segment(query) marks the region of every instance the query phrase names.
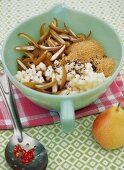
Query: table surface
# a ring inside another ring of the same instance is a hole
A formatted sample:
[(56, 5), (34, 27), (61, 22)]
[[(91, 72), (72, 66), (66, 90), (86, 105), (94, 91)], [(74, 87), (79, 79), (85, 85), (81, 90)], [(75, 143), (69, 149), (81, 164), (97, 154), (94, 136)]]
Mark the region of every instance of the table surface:
[[(91, 132), (93, 120), (95, 119), (95, 115), (91, 116), (85, 117), (76, 120), (76, 126), (74, 132), (70, 134), (66, 134), (62, 132), (61, 128), (59, 123), (48, 125), (30, 128), (25, 128), (24, 131), (29, 135), (40, 141), (44, 145), (47, 150), (49, 159), (48, 170), (88, 170), (92, 169), (99, 170), (124, 170), (124, 148), (122, 148), (110, 151), (107, 151), (100, 147), (94, 140)], [(2, 48), (4, 41), (10, 30), (20, 23), (22, 21), (31, 16), (42, 13), (51, 7), (59, 3), (64, 3), (68, 6), (74, 9), (81, 11), (87, 12), (95, 15), (106, 21), (114, 27), (119, 34), (121, 38), (122, 43), (124, 44), (124, 0), (88, 0), (65, 0), (36, 0), (38, 1), (32, 0), (27, 1), (25, 0), (0, 0), (0, 50)], [(6, 145), (13, 134), (13, 130), (0, 130), (0, 170), (10, 170), (5, 160), (4, 155), (4, 150)]]

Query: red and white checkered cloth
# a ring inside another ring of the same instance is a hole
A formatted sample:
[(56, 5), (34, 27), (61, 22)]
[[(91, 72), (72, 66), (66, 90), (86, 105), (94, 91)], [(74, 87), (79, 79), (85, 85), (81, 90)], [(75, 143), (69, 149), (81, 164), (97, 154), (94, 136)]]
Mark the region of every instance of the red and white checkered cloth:
[[(19, 114), (23, 127), (28, 127), (37, 126), (41, 125), (54, 123), (59, 121), (59, 114), (52, 112), (49, 111), (41, 107), (40, 107), (33, 103), (29, 100), (17, 89), (15, 89), (15, 97), (18, 110)], [(114, 106), (112, 105), (117, 105), (118, 102), (123, 98), (124, 94), (124, 89), (123, 82), (121, 78), (120, 74), (119, 74), (116, 79), (111, 85), (105, 93), (98, 99), (94, 102), (88, 106), (77, 111), (76, 112), (76, 118), (81, 118), (79, 117), (90, 115), (101, 112), (108, 108)], [(7, 111), (3, 101), (2, 96), (0, 96), (0, 129), (7, 129), (12, 128), (12, 125), (9, 117), (9, 113)]]

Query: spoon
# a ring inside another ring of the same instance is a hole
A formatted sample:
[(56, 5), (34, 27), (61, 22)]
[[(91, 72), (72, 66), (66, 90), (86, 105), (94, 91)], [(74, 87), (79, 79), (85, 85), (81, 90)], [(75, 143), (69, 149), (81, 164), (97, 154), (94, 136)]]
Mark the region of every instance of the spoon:
[[(7, 91), (5, 91), (1, 82), (0, 80), (0, 91), (6, 106), (8, 111), (10, 114), (11, 120), (13, 124), (14, 130), (14, 134), (7, 145), (5, 149), (5, 156), (6, 160), (10, 166), (12, 168), (15, 170), (45, 170), (47, 166), (48, 162), (48, 156), (46, 151), (44, 147), (41, 143), (34, 139), (30, 137), (26, 134), (24, 133), (22, 127), (19, 117), (15, 102), (14, 97), (13, 88), (12, 90), (12, 85), (9, 79), (7, 77), (7, 83), (8, 87)], [(22, 163), (21, 160), (21, 154), (19, 158), (16, 158), (14, 154), (14, 149), (18, 144), (20, 145), (22, 149), (26, 150), (28, 152), (29, 150), (34, 148), (34, 158), (28, 163)], [(1, 66), (1, 62), (0, 64)], [(0, 71), (1, 73), (1, 69)]]

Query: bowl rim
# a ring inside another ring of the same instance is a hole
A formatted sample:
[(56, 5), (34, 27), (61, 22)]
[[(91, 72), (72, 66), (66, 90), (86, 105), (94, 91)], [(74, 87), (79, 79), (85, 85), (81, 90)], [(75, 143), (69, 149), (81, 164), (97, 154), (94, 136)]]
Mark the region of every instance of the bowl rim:
[[(110, 85), (112, 83), (119, 72), (123, 58), (122, 47), (121, 40), (119, 34), (115, 31), (114, 27), (105, 21), (94, 15), (87, 12), (80, 11), (73, 9), (69, 7), (64, 4), (59, 4), (52, 7), (46, 11), (42, 13), (35, 15), (26, 19), (17, 25), (10, 31), (5, 40), (2, 49), (2, 60), (5, 71), (10, 78), (11, 81), (15, 83), (13, 84), (17, 84), (17, 87), (21, 86), (24, 90), (29, 91), (29, 94), (33, 94), (31, 95), (32, 97), (34, 93), (35, 95), (39, 95), (46, 96), (53, 98), (55, 97), (60, 98), (64, 98), (68, 99), (72, 97), (76, 97), (84, 95), (87, 95), (91, 93), (101, 89), (102, 85), (103, 86), (107, 87), (105, 86), (108, 84)], [(86, 91), (85, 91), (78, 93), (71, 94), (67, 95), (61, 95), (49, 94), (37, 91), (25, 86), (17, 80), (16, 79), (10, 72), (6, 65), (4, 58), (4, 52), (5, 46), (11, 35), (14, 31), (20, 27), (20, 26), (28, 21), (38, 17), (44, 14), (50, 13), (50, 11), (54, 11), (55, 10), (68, 10), (73, 12), (73, 11), (82, 15), (87, 15), (89, 17), (93, 18), (106, 25), (114, 32), (116, 36), (119, 41), (121, 49), (121, 53), (122, 53), (121, 59), (118, 66), (114, 72), (114, 73), (98, 86), (95, 87)]]

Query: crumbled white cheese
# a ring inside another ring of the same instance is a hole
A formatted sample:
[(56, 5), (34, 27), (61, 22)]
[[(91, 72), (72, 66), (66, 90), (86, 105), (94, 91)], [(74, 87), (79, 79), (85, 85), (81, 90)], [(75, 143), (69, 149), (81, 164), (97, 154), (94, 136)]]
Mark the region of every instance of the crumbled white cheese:
[[(73, 60), (75, 61), (70, 62), (65, 65), (66, 72), (67, 74), (67, 78), (65, 86), (66, 90), (68, 90), (69, 94), (78, 93), (82, 91), (86, 91), (97, 86), (106, 80), (104, 73), (97, 73), (93, 71), (93, 68), (91, 63), (87, 63), (83, 64), (77, 61), (77, 60)], [(17, 80), (23, 83), (24, 82), (33, 82), (42, 83), (46, 81), (50, 81), (54, 79), (52, 78), (56, 78), (58, 86), (59, 85), (61, 85), (62, 75), (62, 68), (60, 62), (57, 60), (55, 60), (54, 63), (54, 67), (50, 66), (47, 67), (44, 63), (41, 62), (40, 64), (35, 67), (34, 63), (33, 65), (32, 63), (31, 67), (25, 71), (17, 71), (17, 73), (15, 76)], [(54, 91), (57, 91), (57, 87), (58, 88), (55, 84)]]
[(53, 71), (54, 71), (52, 67), (53, 66), (48, 66), (48, 67), (45, 73), (45, 76), (48, 81), (52, 78)]
[(41, 70), (45, 72), (47, 68), (45, 64), (42, 62), (40, 64), (36, 66), (36, 70), (39, 71), (37, 70)]
[(35, 66), (33, 63), (31, 66), (31, 68), (30, 68), (25, 71), (24, 70), (22, 71), (17, 71), (17, 74), (15, 75), (16, 79), (22, 83), (27, 82), (32, 82), (43, 83), (45, 81), (43, 77), (42, 76), (42, 71), (37, 71)]

